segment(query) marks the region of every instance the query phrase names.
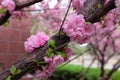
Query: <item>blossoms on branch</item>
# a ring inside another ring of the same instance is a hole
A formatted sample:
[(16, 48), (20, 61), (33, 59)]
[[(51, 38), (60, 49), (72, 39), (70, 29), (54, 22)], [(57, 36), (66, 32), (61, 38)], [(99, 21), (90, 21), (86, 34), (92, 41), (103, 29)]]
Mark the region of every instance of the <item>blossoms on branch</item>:
[[(49, 77), (50, 76), (51, 76), (55, 69), (55, 67), (64, 62), (67, 61), (72, 54), (70, 53), (72, 53), (70, 48), (67, 48), (63, 49), (63, 52), (59, 52), (59, 55), (57, 50), (55, 53), (54, 51), (53, 56), (49, 56), (46, 54), (51, 54), (51, 52), (45, 54), (47, 55), (44, 57), (44, 59), (43, 63), (46, 63), (43, 65), (41, 64), (42, 67), (40, 68), (41, 69), (37, 68), (34, 75), (36, 78), (44, 79)], [(33, 36), (29, 37), (25, 43), (25, 50), (28, 52), (32, 52), (35, 48), (39, 48), (39, 47), (44, 45), (46, 42), (47, 40), (48, 42), (49, 37), (42, 32), (40, 32), (35, 35), (31, 35)], [(50, 49), (49, 45), (48, 47), (48, 51)]]
[(46, 64), (44, 67), (43, 65), (41, 70), (36, 70), (35, 74), (33, 75), (37, 78), (44, 79), (49, 77), (50, 76), (51, 76), (55, 69), (55, 67), (64, 62), (68, 60), (72, 54), (72, 52), (70, 48), (65, 48), (64, 50), (66, 57), (64, 58), (60, 55), (56, 55), (53, 57), (49, 57), (45, 56), (44, 59), (44, 60)]
[(25, 40), (24, 47), (25, 45), (25, 50), (28, 52), (32, 52), (35, 48), (39, 48), (39, 47), (44, 45), (46, 42), (47, 40), (48, 42), (49, 38), (45, 33), (41, 32), (40, 32), (35, 35), (31, 35), (27, 40), (26, 42)]
[(44, 59), (47, 64), (41, 68), (43, 69), (41, 70), (36, 70), (35, 75), (33, 75), (37, 78), (39, 78), (43, 79), (48, 78), (51, 74), (52, 76), (52, 74), (54, 71), (56, 66), (64, 62), (64, 60), (62, 56), (60, 55), (56, 55), (52, 58), (44, 57)]
[(15, 11), (12, 13), (12, 17), (16, 19), (17, 18), (23, 17), (27, 15), (22, 11)]
[(64, 60), (66, 61), (69, 60), (70, 56), (71, 58), (72, 52), (71, 48), (64, 48), (64, 52), (66, 53), (66, 56)]
[(120, 0), (116, 0), (115, 2), (116, 6), (117, 7), (107, 13), (104, 17), (101, 22), (99, 22), (92, 24), (96, 27), (94, 27), (94, 31), (93, 33), (94, 35), (91, 39), (91, 43), (95, 45), (97, 44), (99, 51), (100, 49), (102, 53), (107, 53), (105, 54), (109, 53), (109, 54), (113, 52), (114, 53), (120, 53), (120, 50), (118, 49), (120, 46), (118, 45), (120, 45), (119, 41), (120, 37), (119, 29), (116, 27), (119, 27), (120, 17), (120, 3), (119, 5)]
[(69, 17), (68, 22), (67, 20), (63, 27), (63, 31), (70, 37), (71, 41), (74, 41), (81, 44), (84, 43), (88, 42), (89, 41), (92, 30), (92, 28), (90, 27), (93, 27), (89, 25), (91, 24), (86, 24), (85, 19), (84, 21), (84, 16), (80, 14), (81, 15), (74, 14)]
[(11, 14), (12, 10), (13, 12), (15, 8), (15, 4), (14, 0), (4, 0), (1, 2), (1, 6), (7, 9), (7, 11), (8, 9)]
[(73, 0), (72, 3), (72, 5), (76, 12), (79, 13), (81, 9), (86, 1), (87, 0)]

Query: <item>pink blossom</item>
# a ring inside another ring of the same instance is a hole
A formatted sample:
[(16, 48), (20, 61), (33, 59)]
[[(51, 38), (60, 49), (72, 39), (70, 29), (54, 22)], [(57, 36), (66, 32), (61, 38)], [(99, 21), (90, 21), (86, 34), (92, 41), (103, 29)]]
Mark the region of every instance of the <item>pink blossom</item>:
[(39, 32), (39, 33), (35, 35), (31, 35), (27, 40), (24, 45), (25, 46), (25, 50), (28, 52), (32, 52), (34, 49), (35, 48), (39, 48), (39, 47), (44, 45), (49, 38), (45, 33), (41, 32)]
[(86, 1), (87, 0), (73, 0), (72, 3), (73, 8), (75, 8), (76, 12), (79, 13), (81, 9)]
[(115, 3), (116, 7), (120, 7), (120, 0), (115, 0)]
[(41, 70), (37, 70), (34, 75), (36, 77), (42, 79), (48, 78), (51, 74), (52, 76), (52, 74), (54, 71), (56, 66), (64, 62), (64, 60), (60, 55), (56, 55), (52, 58), (44, 57), (44, 59), (47, 64), (41, 68), (43, 69)]
[(105, 4), (109, 2), (109, 0), (104, 0)]
[(30, 52), (32, 52), (34, 49), (31, 44), (33, 43), (31, 43), (26, 41), (24, 44), (25, 50), (25, 51)]
[(45, 62), (53, 65), (56, 66), (64, 62), (64, 60), (62, 56), (60, 55), (56, 55), (52, 58), (44, 57)]
[(114, 28), (115, 24), (115, 16), (114, 11), (115, 10), (111, 11), (105, 16), (104, 22), (104, 26), (105, 25), (107, 30), (112, 30)]
[(65, 24), (63, 27), (64, 32), (70, 37), (71, 41), (74, 41), (80, 43), (80, 44), (85, 43), (89, 41), (92, 30), (91, 26), (89, 25), (91, 24), (86, 24), (84, 18), (84, 16), (80, 14), (81, 15), (74, 14), (72, 15), (71, 15), (69, 19), (68, 18), (68, 22), (67, 20)]
[(35, 48), (38, 48), (41, 44), (40, 40), (39, 42), (39, 37), (36, 36), (36, 35), (32, 35), (26, 40), (30, 42), (28, 43), (31, 43), (31, 46)]
[(113, 47), (115, 51), (115, 52), (120, 54), (120, 48), (119, 50), (120, 46), (120, 38), (119, 38), (115, 40), (115, 47)]
[(22, 12), (20, 11), (15, 11), (12, 13), (12, 17), (15, 18), (20, 18), (22, 16)]
[(64, 62), (64, 60), (62, 56), (60, 55), (55, 55), (53, 59), (53, 65), (57, 66), (58, 65)]
[(48, 76), (52, 75), (52, 73), (53, 73), (55, 68), (53, 67), (55, 66), (51, 66), (47, 65), (43, 67), (42, 66), (42, 70), (36, 70), (35, 74), (33, 75), (37, 78), (44, 79), (50, 77)]
[(47, 63), (51, 63), (52, 62), (52, 58), (44, 57), (45, 62)]
[(43, 32), (38, 32), (40, 33), (36, 34), (36, 37), (39, 38), (39, 42), (38, 40), (39, 43), (38, 44), (42, 46), (43, 45), (45, 44), (48, 39), (49, 41), (49, 37)]
[(64, 52), (66, 53), (65, 61), (66, 61), (70, 58), (72, 54), (72, 50), (69, 48), (64, 48)]
[(38, 78), (40, 77), (41, 79), (45, 77), (47, 75), (39, 70), (36, 70), (34, 75), (37, 79)]
[(1, 5), (7, 9), (11, 12), (14, 11), (15, 7), (15, 2), (12, 0), (3, 0), (1, 3)]

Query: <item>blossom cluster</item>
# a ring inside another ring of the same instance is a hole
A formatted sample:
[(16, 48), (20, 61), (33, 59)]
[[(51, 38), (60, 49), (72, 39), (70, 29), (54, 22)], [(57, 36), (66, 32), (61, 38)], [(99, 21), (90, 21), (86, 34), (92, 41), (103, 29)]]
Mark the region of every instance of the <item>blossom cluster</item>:
[(25, 45), (25, 50), (28, 52), (32, 52), (35, 48), (39, 48), (39, 47), (44, 45), (46, 42), (47, 40), (48, 42), (49, 38), (44, 32), (40, 32), (35, 35), (31, 35), (27, 40), (26, 42), (25, 40), (24, 47)]
[(57, 55), (52, 58), (44, 57), (44, 59), (47, 64), (44, 66), (42, 66), (42, 70), (36, 70), (35, 74), (33, 75), (37, 78), (41, 78), (42, 79), (48, 78), (51, 74), (52, 76), (52, 72), (53, 73), (56, 66), (64, 62), (64, 60), (62, 56), (58, 55)]
[(1, 16), (5, 15), (5, 12), (8, 11), (9, 11), (9, 12), (12, 16), (14, 18), (21, 18), (19, 17), (24, 16), (23, 12), (21, 11), (15, 11), (15, 7), (16, 7), (14, 0), (1, 0), (0, 3), (1, 3), (0, 6), (0, 10), (4, 10), (4, 13), (3, 11), (1, 15), (0, 13), (0, 17)]
[[(56, 66), (68, 60), (69, 58), (72, 54), (72, 52), (70, 48), (64, 48), (63, 51), (65, 53), (62, 53), (66, 55), (65, 56), (64, 58), (61, 54), (55, 54), (54, 56), (50, 57), (47, 56), (47, 54), (44, 58), (44, 62), (47, 64), (43, 65), (42, 64), (42, 69), (37, 69), (34, 75), (36, 78), (40, 78), (43, 79), (49, 77), (54, 71)], [(28, 52), (32, 52), (35, 48), (39, 48), (39, 47), (44, 45), (46, 42), (47, 40), (48, 42), (49, 38), (45, 33), (41, 32), (40, 32), (35, 35), (31, 35), (27, 40), (26, 42), (25, 40), (24, 47), (25, 45), (25, 50)], [(52, 53), (47, 53), (50, 54)]]
[(15, 3), (14, 0), (2, 0), (1, 2), (1, 6), (7, 9), (8, 11), (9, 9), (9, 13), (10, 12), (14, 11), (15, 7)]
[(72, 3), (72, 5), (76, 12), (79, 13), (81, 9), (86, 1), (87, 0), (73, 0)]
[(89, 25), (91, 24), (86, 23), (84, 19), (84, 16), (82, 14), (78, 15), (76, 13), (72, 15), (71, 15), (64, 25), (63, 27), (63, 31), (70, 37), (71, 41), (74, 41), (81, 44), (84, 43), (88, 42), (89, 41), (92, 30), (91, 26)]
[[(97, 44), (98, 44), (98, 46), (99, 50), (103, 51), (104, 45), (102, 44), (106, 44), (107, 45), (106, 50), (106, 52), (104, 50), (104, 53), (108, 53), (111, 51), (112, 52), (116, 53), (120, 53), (119, 46), (120, 48), (119, 44), (120, 46), (119, 38), (120, 40), (120, 33), (118, 28), (117, 28), (120, 21), (120, 0), (115, 0), (115, 2), (116, 8), (115, 8), (106, 14), (102, 20), (102, 21), (94, 23), (93, 25), (94, 27), (94, 35), (91, 39), (91, 41), (94, 45)], [(108, 37), (104, 37), (108, 34), (109, 32), (109, 36)], [(108, 1), (110, 0), (105, 0)], [(108, 50), (109, 52), (107, 52)]]
[(70, 48), (65, 48), (64, 51), (66, 55), (66, 57), (64, 58), (60, 55), (55, 55), (54, 57), (50, 58), (45, 56), (44, 59), (45, 63), (48, 63), (44, 66), (42, 66), (42, 70), (36, 70), (35, 74), (33, 75), (37, 78), (39, 78), (43, 79), (47, 78), (52, 75), (52, 74), (54, 71), (56, 66), (68, 60), (69, 58), (72, 54), (72, 52)]
[[(49, 2), (54, 1), (54, 0), (51, 0), (47, 1), (43, 0), (40, 5), (40, 7), (42, 10), (42, 12), (36, 15), (39, 15), (34, 19), (38, 19), (39, 21), (38, 25), (41, 25), (35, 28), (37, 28), (36, 31), (38, 30), (38, 32), (40, 28), (41, 29), (46, 32), (50, 32), (47, 34), (52, 35), (57, 32), (55, 31), (60, 29), (59, 28), (63, 19), (62, 15), (63, 17), (65, 10), (63, 7), (62, 5), (61, 7), (62, 2), (61, 1), (63, 0), (55, 0), (56, 1), (58, 2), (51, 8), (49, 3), (48, 5)], [(41, 26), (46, 26), (42, 28), (41, 27)]]

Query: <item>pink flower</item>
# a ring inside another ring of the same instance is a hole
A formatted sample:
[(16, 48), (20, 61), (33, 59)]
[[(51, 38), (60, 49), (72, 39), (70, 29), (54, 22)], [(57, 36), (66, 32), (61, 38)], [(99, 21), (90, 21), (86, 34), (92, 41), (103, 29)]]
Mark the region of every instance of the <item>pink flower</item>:
[(43, 72), (39, 70), (36, 70), (35, 74), (33, 75), (37, 78), (41, 78), (42, 79), (46, 78), (46, 72), (45, 71)]
[(52, 58), (44, 57), (45, 62), (47, 63), (51, 63), (52, 62)]
[(72, 54), (72, 50), (69, 48), (64, 48), (64, 52), (66, 53), (65, 61), (66, 61), (70, 58)]
[(1, 5), (7, 9), (11, 12), (14, 11), (15, 7), (15, 2), (12, 0), (3, 0), (1, 3)]
[(47, 64), (47, 65), (42, 67), (42, 70), (36, 70), (35, 74), (33, 75), (37, 78), (44, 79), (49, 77), (51, 74), (52, 76), (52, 74), (54, 71), (55, 67), (53, 66), (51, 66)]
[(85, 43), (89, 41), (92, 30), (91, 26), (89, 25), (91, 24), (86, 24), (84, 18), (84, 16), (80, 14), (81, 15), (74, 14), (72, 15), (71, 15), (69, 19), (68, 18), (68, 22), (67, 20), (65, 24), (63, 27), (63, 31), (70, 37), (71, 41), (74, 41), (80, 43), (80, 44)]
[(64, 60), (62, 56), (60, 55), (55, 55), (53, 59), (53, 65), (57, 66), (58, 65), (64, 62)]
[(24, 44), (26, 52), (27, 51), (28, 52), (32, 52), (35, 48), (39, 48), (39, 47), (44, 45), (49, 38), (45, 33), (41, 32), (39, 32), (39, 33), (35, 35), (31, 35)]
[(31, 44), (32, 44), (32, 43), (25, 41), (24, 45), (25, 49), (25, 51), (30, 52), (32, 52), (34, 49)]
[(109, 0), (104, 0), (105, 4), (109, 2)]
[(19, 18), (23, 15), (22, 12), (23, 11), (15, 11), (12, 13), (12, 17), (15, 18)]
[(56, 66), (64, 62), (64, 60), (60, 55), (56, 55), (52, 58), (44, 57), (44, 59), (47, 64), (41, 68), (43, 69), (41, 70), (36, 70), (35, 74), (33, 75), (36, 77), (42, 79), (48, 78), (51, 74), (52, 76), (52, 74), (54, 71)]
[(76, 12), (79, 13), (81, 9), (86, 1), (87, 0), (73, 0), (72, 3), (73, 8), (75, 8)]
[(120, 0), (115, 0), (115, 5), (118, 7), (120, 7)]
[(47, 40), (48, 42), (49, 38), (44, 32), (38, 32), (40, 33), (36, 34), (36, 37), (40, 39), (39, 40), (38, 44), (42, 46), (43, 45), (46, 43)]
[(44, 57), (45, 62), (53, 65), (56, 66), (64, 62), (64, 60), (62, 56), (60, 55), (56, 55), (52, 58)]
[(114, 28), (115, 24), (115, 15), (113, 11), (115, 10), (111, 11), (108, 13), (107, 14), (105, 17), (104, 22), (105, 25), (107, 30), (112, 30)]
[(115, 52), (120, 54), (120, 48), (119, 50), (120, 46), (120, 38), (116, 39), (114, 42), (116, 43), (113, 45), (116, 45), (112, 48), (114, 48)]

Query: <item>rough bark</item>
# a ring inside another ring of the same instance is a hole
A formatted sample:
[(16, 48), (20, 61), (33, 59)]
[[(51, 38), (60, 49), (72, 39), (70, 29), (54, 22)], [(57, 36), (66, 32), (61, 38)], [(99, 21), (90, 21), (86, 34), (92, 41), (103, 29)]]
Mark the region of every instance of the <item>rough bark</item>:
[[(27, 73), (33, 70), (34, 70), (37, 65), (37, 63), (32, 60), (42, 61), (44, 56), (46, 55), (47, 45), (46, 43), (45, 45), (37, 49), (31, 53), (29, 53), (23, 56), (24, 57), (19, 60), (14, 64), (13, 65), (18, 69), (16, 70), (20, 70), (22, 71), (18, 74), (14, 76), (12, 76), (11, 80), (17, 80), (23, 76)], [(52, 39), (56, 42), (56, 44), (55, 42), (56, 46), (55, 50), (60, 50), (66, 46), (69, 42), (70, 41), (69, 37), (64, 34), (62, 34), (61, 37), (60, 37), (56, 35), (51, 38)], [(3, 80), (10, 75), (11, 75), (9, 68), (10, 69), (9, 67), (8, 69), (7, 69), (0, 74), (0, 80)]]
[[(106, 14), (111, 10), (114, 8), (115, 8), (115, 0), (111, 0), (106, 4), (105, 5), (103, 1), (105, 0), (87, 0), (87, 2), (86, 2), (84, 7), (82, 9), (80, 13), (84, 15), (85, 16), (85, 20), (92, 23), (99, 21), (100, 21), (100, 18), (104, 16)], [(98, 5), (101, 5), (101, 8), (98, 7)]]

